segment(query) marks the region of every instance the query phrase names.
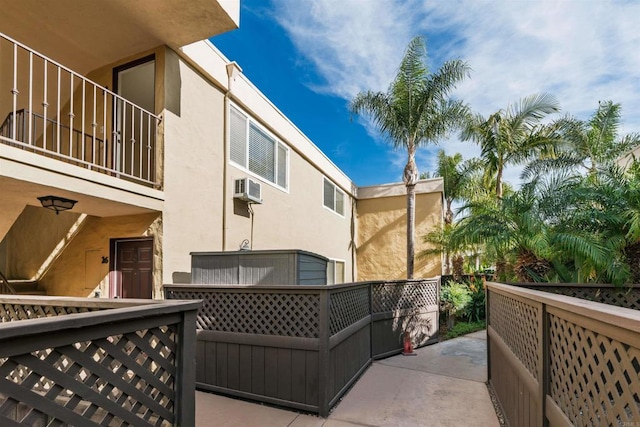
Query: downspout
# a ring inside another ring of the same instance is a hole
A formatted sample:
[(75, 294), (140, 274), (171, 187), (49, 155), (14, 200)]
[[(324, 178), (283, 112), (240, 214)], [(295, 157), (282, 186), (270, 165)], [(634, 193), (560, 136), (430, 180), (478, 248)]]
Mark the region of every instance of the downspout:
[(356, 246), (357, 224), (356, 218), (357, 212), (356, 205), (357, 201), (356, 196), (353, 196), (351, 203), (351, 266), (351, 281), (356, 283), (356, 272), (357, 268), (356, 261), (357, 263), (356, 254)]
[[(443, 188), (441, 192), (441, 227), (444, 228), (445, 224), (445, 214), (444, 212), (446, 203), (444, 189), (444, 180), (443, 183)], [(451, 264), (451, 254), (446, 258), (444, 253), (441, 253), (441, 276), (447, 272), (447, 270), (450, 275), (452, 272), (448, 264), (445, 267), (445, 260), (448, 260)]]
[(221, 250), (225, 252), (226, 248), (227, 213), (227, 173), (228, 151), (228, 146), (230, 137), (229, 114), (229, 101), (232, 89), (232, 83), (237, 75), (242, 72), (241, 67), (234, 61), (226, 64), (226, 68), (228, 79), (227, 89), (224, 95), (223, 132), (224, 136), (223, 147), (223, 168), (222, 213), (222, 235)]

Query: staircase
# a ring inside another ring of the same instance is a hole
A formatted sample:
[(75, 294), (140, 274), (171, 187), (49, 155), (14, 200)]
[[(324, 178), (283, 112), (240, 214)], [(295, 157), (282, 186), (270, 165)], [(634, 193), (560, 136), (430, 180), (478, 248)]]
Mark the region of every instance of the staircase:
[(46, 291), (39, 288), (39, 283), (34, 280), (8, 280), (8, 281), (14, 290), (16, 295), (26, 295), (43, 296), (47, 295)]
[(46, 291), (39, 288), (39, 283), (34, 280), (8, 280), (0, 271), (0, 294), (21, 295), (29, 295), (42, 296), (47, 295)]

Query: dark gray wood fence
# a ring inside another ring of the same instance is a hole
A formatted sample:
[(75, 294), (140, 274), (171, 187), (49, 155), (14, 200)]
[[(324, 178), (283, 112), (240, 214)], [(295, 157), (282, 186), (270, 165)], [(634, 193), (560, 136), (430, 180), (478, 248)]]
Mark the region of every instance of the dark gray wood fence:
[(0, 295), (0, 426), (76, 425), (195, 426), (195, 322), (199, 301), (106, 300), (79, 298), (10, 296)]
[[(488, 374), (490, 386), (494, 389), (509, 425), (526, 426), (617, 426), (634, 425), (640, 418), (640, 311), (526, 288), (488, 282), (486, 286), (487, 292), (488, 350)], [(579, 285), (577, 293), (585, 292), (600, 299), (620, 302), (619, 289), (605, 286), (594, 287)], [(554, 286), (563, 292), (572, 293), (567, 286)], [(602, 293), (610, 293), (609, 297), (602, 297)], [(625, 295), (634, 294), (633, 289)]]
[(210, 285), (165, 285), (165, 298), (170, 299), (198, 299), (203, 301), (197, 320), (196, 386), (202, 389), (317, 413), (325, 417), (346, 391), (368, 367), (373, 359), (401, 352), (403, 332), (409, 331), (417, 347), (437, 341), (439, 282), (435, 279), (386, 282), (370, 282), (325, 286), (232, 286)]

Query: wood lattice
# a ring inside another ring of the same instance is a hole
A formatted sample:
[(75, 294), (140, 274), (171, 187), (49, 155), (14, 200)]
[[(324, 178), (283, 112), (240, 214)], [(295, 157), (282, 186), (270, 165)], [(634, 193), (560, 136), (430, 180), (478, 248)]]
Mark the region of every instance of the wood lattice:
[(319, 338), (319, 294), (271, 293), (239, 292), (227, 292), (223, 290), (208, 290), (204, 292), (184, 290), (172, 290), (168, 296), (172, 299), (201, 299), (203, 302), (197, 317), (197, 329), (231, 332), (313, 338)]
[(405, 283), (386, 283), (374, 284), (372, 288), (373, 300), (373, 313), (381, 313), (399, 310), (413, 310), (417, 308), (424, 308), (438, 305), (437, 281), (426, 281), (417, 283), (413, 282)]
[(491, 293), (490, 314), (490, 324), (496, 331), (507, 345), (535, 378), (538, 379), (538, 341), (536, 337), (536, 332), (538, 328), (538, 321), (539, 309), (523, 302), (497, 293)]
[(0, 425), (39, 425), (56, 426), (60, 425), (141, 426), (168, 426), (174, 424), (174, 408), (176, 372), (176, 325), (170, 325), (53, 348), (41, 350), (0, 359), (0, 390), (5, 391), (0, 396)]
[(330, 314), (329, 319), (330, 335), (333, 335), (364, 318), (370, 314), (369, 292), (367, 287), (364, 287), (337, 292), (330, 293)]
[(631, 309), (640, 310), (640, 288), (636, 287), (634, 288), (584, 287), (578, 286), (526, 286), (527, 288), (584, 299), (587, 300)]
[(553, 315), (549, 315), (549, 325), (550, 395), (563, 412), (575, 425), (586, 426), (635, 426), (640, 420), (640, 341), (624, 343), (600, 334)]
[(102, 308), (96, 307), (83, 307), (63, 306), (47, 305), (2, 303), (0, 306), (0, 322), (6, 322), (47, 317), (55, 317), (55, 316), (93, 311), (102, 310)]

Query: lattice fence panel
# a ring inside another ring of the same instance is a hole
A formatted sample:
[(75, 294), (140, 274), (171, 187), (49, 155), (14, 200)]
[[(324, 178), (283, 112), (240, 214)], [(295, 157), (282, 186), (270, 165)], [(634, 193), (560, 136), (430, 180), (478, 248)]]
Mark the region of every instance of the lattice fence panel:
[(565, 286), (551, 287), (547, 286), (543, 287), (527, 286), (527, 288), (584, 299), (587, 300), (631, 309), (640, 310), (640, 288), (636, 287), (632, 288), (609, 288), (605, 287), (601, 288), (572, 286)]
[(368, 287), (363, 287), (334, 292), (330, 293), (330, 304), (329, 327), (330, 335), (333, 335), (364, 318), (370, 314), (370, 300)]
[(412, 310), (418, 308), (425, 308), (431, 306), (438, 306), (438, 285), (437, 281), (422, 281), (424, 282), (392, 283), (382, 283), (372, 285), (373, 311), (375, 313), (389, 312), (399, 310)]
[(536, 335), (538, 323), (539, 308), (494, 292), (490, 295), (491, 300), (490, 309), (490, 323), (503, 340), (534, 377), (538, 380), (538, 366), (539, 362), (537, 357), (539, 344)]
[(550, 330), (549, 335), (549, 359), (550, 395), (565, 414), (575, 425), (586, 426), (634, 426), (640, 419), (640, 342), (628, 343), (620, 342), (587, 329), (554, 315), (549, 315)]
[[(176, 372), (176, 331), (174, 324), (86, 342), (77, 342), (73, 344), (0, 359), (0, 426), (13, 420), (26, 425), (46, 425), (157, 426), (168, 426), (174, 424), (174, 408)], [(58, 408), (51, 410), (53, 404)]]
[(318, 294), (272, 293), (246, 292), (171, 290), (168, 294), (169, 299), (199, 299), (204, 300), (197, 316), (197, 329), (231, 332), (313, 338), (319, 338), (319, 323), (320, 299)]
[(25, 304), (18, 304), (2, 303), (0, 306), (0, 322), (6, 322), (47, 317), (53, 317), (62, 315), (102, 310), (104, 308), (94, 307), (83, 307), (61, 306), (47, 305)]

